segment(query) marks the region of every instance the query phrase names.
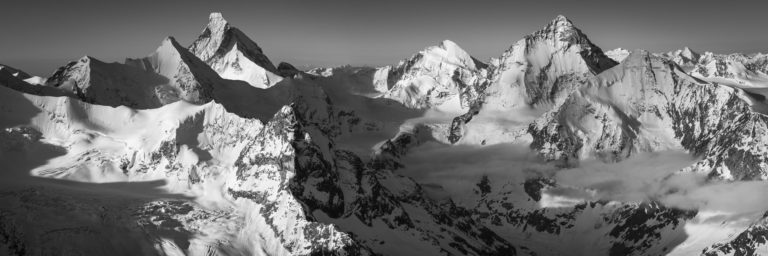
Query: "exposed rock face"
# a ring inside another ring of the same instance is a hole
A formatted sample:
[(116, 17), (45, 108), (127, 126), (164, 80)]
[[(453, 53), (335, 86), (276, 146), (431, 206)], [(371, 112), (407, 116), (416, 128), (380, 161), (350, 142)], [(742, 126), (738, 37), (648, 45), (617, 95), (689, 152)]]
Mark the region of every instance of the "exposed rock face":
[(752, 224), (745, 230), (736, 235), (730, 240), (715, 244), (703, 250), (702, 255), (710, 256), (723, 255), (755, 255), (759, 252), (765, 250), (766, 246), (768, 243), (768, 229), (766, 221), (766, 215), (763, 215), (762, 219)]
[(765, 179), (766, 152), (763, 140), (743, 140), (744, 136), (755, 138), (765, 138), (766, 119), (764, 115), (754, 112), (734, 88), (704, 83), (688, 76), (673, 63), (641, 51), (635, 51), (619, 65), (601, 74), (568, 98), (562, 106), (550, 112), (530, 126), (529, 131), (533, 137), (532, 147), (549, 159), (571, 162), (593, 156), (610, 161), (618, 161), (640, 152), (651, 152), (677, 148), (682, 148), (705, 158), (691, 168), (723, 178), (741, 180)]
[[(71, 88), (63, 89), (65, 88), (57, 88), (54, 86), (45, 86), (44, 83), (45, 79), (38, 77), (32, 77), (21, 71), (8, 66), (0, 65), (0, 85), (10, 88), (17, 91), (37, 95), (60, 96), (75, 96)], [(39, 80), (42, 84), (33, 84), (29, 82), (38, 82)]]
[[(491, 72), (494, 83), (487, 89), (486, 104), (491, 105), (499, 105), (496, 107), (504, 107), (522, 104), (535, 105), (553, 102), (566, 96), (582, 81), (591, 75), (599, 73), (617, 64), (605, 55), (600, 48), (591, 43), (587, 37), (564, 16), (559, 16), (544, 28), (528, 36), (514, 44), (509, 50), (505, 51), (499, 59), (491, 63)], [(523, 102), (515, 102), (502, 92), (504, 87), (520, 87)]]
[(446, 250), (456, 254), (493, 254), (514, 253), (514, 248), (489, 230), (479, 226), (453, 206), (431, 200), (425, 197), (419, 185), (407, 178), (395, 175), (387, 169), (369, 169), (361, 159), (350, 152), (336, 149), (331, 135), (323, 131), (322, 127), (307, 121), (302, 102), (289, 107), (284, 107), (266, 126), (256, 140), (245, 149), (237, 162), (237, 180), (228, 191), (232, 196), (249, 200), (262, 205), (261, 215), (290, 254), (308, 254), (320, 252), (343, 254), (393, 253), (398, 251), (396, 238), (376, 235), (370, 232), (394, 232), (395, 236), (405, 236), (420, 240), (432, 241), (432, 245), (419, 245), (423, 250), (435, 252)]
[(206, 63), (222, 77), (226, 79), (239, 80), (247, 82), (253, 86), (263, 88), (269, 87), (280, 81), (281, 77), (277, 75), (278, 71), (259, 46), (238, 29), (230, 25), (223, 17), (220, 13), (210, 13), (209, 22), (204, 28), (200, 36), (192, 44), (188, 49)]
[[(484, 197), (478, 204), (474, 213), (476, 218), (506, 239), (517, 241), (531, 241), (520, 247), (521, 253), (551, 254), (586, 253), (617, 255), (643, 255), (661, 253), (669, 249), (667, 240), (682, 233), (684, 224), (696, 215), (696, 211), (686, 211), (666, 207), (656, 202), (633, 203), (585, 202), (569, 207), (542, 208), (531, 198), (521, 198), (521, 186), (510, 184), (497, 191)], [(553, 239), (568, 241), (555, 246), (543, 245), (532, 241)], [(582, 244), (593, 244), (599, 247), (586, 248)], [(589, 236), (584, 236), (583, 230), (588, 230)], [(547, 184), (543, 190), (551, 186)]]
[(10, 75), (18, 78), (22, 80), (27, 79), (32, 77), (32, 76), (18, 69), (5, 65), (0, 64), (0, 70), (3, 70), (4, 72), (8, 72)]
[[(514, 44), (497, 59), (492, 60), (488, 68), (488, 80), (477, 83), (468, 83), (463, 92), (469, 100), (469, 110), (463, 115), (455, 118), (451, 127), (450, 141), (455, 144), (473, 130), (488, 130), (487, 125), (480, 122), (471, 123), (474, 116), (485, 112), (489, 117), (505, 112), (530, 112), (530, 108), (535, 112), (558, 106), (569, 95), (592, 76), (613, 66), (617, 63), (606, 56), (600, 48), (591, 43), (587, 37), (564, 16), (558, 16), (545, 27)], [(511, 130), (494, 128), (492, 130), (505, 130), (500, 134), (471, 134), (466, 143), (479, 144), (483, 141), (491, 140), (497, 142), (515, 140), (524, 133), (524, 127), (518, 127)]]
[(147, 57), (139, 59), (126, 59), (126, 64), (135, 67), (145, 70), (154, 72), (168, 79), (169, 86), (163, 94), (162, 98), (169, 99), (162, 102), (165, 104), (173, 102), (174, 94), (177, 94), (177, 98), (190, 102), (201, 104), (210, 101), (213, 97), (213, 89), (218, 82), (219, 84), (220, 77), (203, 62), (194, 55), (179, 45), (173, 37), (169, 37), (164, 39), (160, 47), (153, 53)]
[(422, 108), (439, 107), (444, 104), (451, 104), (443, 108), (467, 108), (471, 103), (460, 96), (463, 88), (468, 84), (478, 83), (484, 79), (484, 73), (485, 64), (476, 60), (452, 41), (446, 40), (437, 46), (429, 47), (406, 60), (393, 67), (387, 67), (377, 70), (375, 77), (375, 87), (384, 93), (382, 97), (392, 99), (412, 108)]
[(160, 107), (164, 102), (171, 102), (176, 99), (163, 99), (162, 88), (170, 82), (167, 78), (157, 74), (119, 63), (105, 63), (92, 57), (85, 56), (60, 68), (46, 81), (47, 86), (57, 87), (71, 92), (83, 101), (96, 104), (114, 106), (122, 105), (139, 109)]
[[(600, 197), (602, 187), (624, 184), (610, 181), (588, 186), (565, 184), (557, 176), (586, 161), (613, 163), (631, 159), (640, 153), (682, 150), (698, 157), (695, 163), (674, 173), (704, 172), (701, 186), (748, 180), (754, 184), (768, 179), (768, 127), (757, 79), (766, 72), (763, 56), (697, 54), (688, 48), (661, 56), (639, 51), (616, 50), (605, 54), (565, 17), (559, 16), (541, 30), (523, 38), (486, 66), (450, 40), (424, 50), (397, 65), (380, 68), (343, 66), (300, 71), (286, 62), (275, 68), (256, 44), (214, 12), (199, 38), (186, 50), (170, 37), (150, 57), (126, 60), (126, 64), (105, 63), (88, 56), (60, 68), (44, 85), (32, 84), (24, 72), (0, 65), (0, 240), (0, 254), (108, 254), (115, 251), (141, 255), (519, 255), (663, 255), (681, 248), (708, 255), (757, 253), (766, 248), (766, 214), (737, 216), (750, 222), (740, 227), (716, 215), (718, 231), (730, 232), (710, 241), (695, 236), (698, 222), (712, 212), (679, 209), (661, 202), (664, 194), (628, 200)], [(440, 180), (448, 176), (439, 161), (457, 161), (459, 183)], [(487, 144), (517, 145), (533, 159), (508, 161), (516, 153)], [(421, 158), (431, 170), (420, 170), (439, 179), (427, 182), (410, 172)], [(455, 196), (447, 190), (469, 184), (468, 194)], [(439, 157), (417, 154), (437, 146)]]
[[(683, 49), (659, 55), (670, 60), (677, 64), (686, 72), (692, 76), (709, 82), (721, 84), (743, 89), (753, 94), (766, 95), (764, 88), (768, 87), (768, 55), (762, 54), (745, 55), (743, 54), (717, 54), (710, 52), (705, 52), (703, 55), (693, 51), (687, 47)], [(762, 97), (759, 101), (765, 101)]]
[(297, 76), (301, 74), (301, 71), (299, 70), (289, 63), (283, 62), (282, 62), (278, 65), (277, 69), (277, 73), (282, 76), (288, 78), (297, 78)]

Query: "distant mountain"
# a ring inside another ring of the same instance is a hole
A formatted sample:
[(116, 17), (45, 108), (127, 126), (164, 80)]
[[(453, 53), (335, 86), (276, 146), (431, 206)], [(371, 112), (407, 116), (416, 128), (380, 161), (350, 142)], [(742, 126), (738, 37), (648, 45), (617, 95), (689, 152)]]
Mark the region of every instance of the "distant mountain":
[[(573, 80), (583, 81), (587, 77), (601, 72), (617, 64), (606, 56), (599, 47), (595, 46), (572, 22), (563, 16), (558, 16), (545, 27), (517, 42), (502, 54), (500, 58), (491, 62), (491, 75), (494, 82), (486, 91), (488, 95), (485, 100), (489, 106), (500, 107), (507, 107), (527, 105), (534, 106), (554, 102), (568, 94), (578, 82)], [(523, 96), (522, 101), (512, 101), (508, 95), (508, 87), (518, 88)]]
[(606, 56), (607, 56), (617, 62), (621, 62), (622, 61), (627, 57), (629, 56), (630, 52), (631, 51), (621, 48), (618, 48), (605, 52)]
[(22, 71), (9, 66), (0, 64), (0, 70), (4, 70), (4, 71), (9, 73), (13, 76), (23, 80), (26, 79), (31, 78), (32, 76)]
[(526, 36), (485, 64), (448, 39), (426, 48), (395, 65), (382, 67), (343, 66), (302, 71), (285, 62), (275, 67), (255, 42), (214, 12), (200, 35), (187, 49), (170, 36), (147, 57), (109, 64), (88, 55), (64, 65), (47, 78), (34, 77), (10, 66), (0, 65), (0, 234), (0, 254), (23, 255), (269, 255), (750, 255), (766, 251), (768, 168), (768, 86), (763, 81), (768, 71), (767, 55), (698, 53), (688, 48), (663, 54), (617, 49), (605, 53), (566, 17), (558, 16), (540, 30)]
[(163, 103), (169, 103), (174, 101), (180, 99), (195, 103), (204, 103), (210, 101), (213, 96), (213, 87), (220, 79), (219, 75), (215, 72), (207, 65), (186, 49), (180, 46), (173, 37), (167, 37), (162, 42), (161, 46), (153, 53), (147, 57), (138, 59), (126, 59), (126, 65), (153, 72), (168, 79), (169, 86), (166, 91), (160, 93)]
[[(610, 161), (618, 161), (642, 152), (656, 152), (679, 148), (695, 153), (705, 159), (691, 167), (725, 179), (747, 180), (762, 179), (768, 175), (762, 168), (768, 161), (768, 155), (762, 151), (768, 135), (768, 119), (762, 114), (754, 111), (738, 92), (726, 86), (707, 84), (689, 76), (675, 64), (644, 51), (635, 51), (619, 65), (602, 73), (568, 98), (564, 104), (531, 125), (529, 130), (533, 138), (532, 148), (539, 150), (546, 158), (568, 161), (593, 157)], [(740, 139), (741, 133), (756, 140), (747, 142)]]
[[(725, 55), (708, 52), (701, 54), (693, 51), (687, 47), (683, 49), (660, 55), (676, 63), (693, 76), (710, 82), (728, 85), (738, 88), (768, 88), (768, 55), (762, 54), (755, 54), (750, 56), (742, 54), (729, 54)], [(765, 92), (760, 91), (759, 94), (765, 94)]]
[(558, 105), (571, 93), (596, 74), (617, 64), (609, 58), (596, 46), (569, 20), (563, 16), (558, 16), (544, 28), (527, 36), (514, 44), (497, 59), (492, 60), (488, 69), (488, 82), (477, 83), (464, 90), (471, 97), (473, 102), (471, 109), (465, 114), (454, 119), (449, 137), (453, 144), (463, 139), (464, 143), (479, 144), (490, 142), (513, 141), (523, 134), (524, 126), (514, 127), (497, 127), (498, 122), (487, 123), (485, 117), (494, 118), (501, 112), (518, 110), (528, 116), (527, 119), (534, 118), (542, 112)]
[(6, 65), (0, 65), (0, 84), (6, 87), (22, 92), (38, 95), (58, 96), (73, 95), (72, 91), (70, 89), (69, 91), (58, 88), (47, 86), (44, 85), (44, 79), (43, 78), (31, 76), (24, 72)]
[(686, 48), (667, 53), (663, 55), (676, 63), (682, 67), (684, 71), (690, 72), (698, 63), (701, 58), (701, 55), (687, 47)]
[(85, 102), (111, 106), (118, 106), (122, 105), (140, 109), (160, 107), (163, 103), (158, 93), (161, 86), (168, 83), (168, 79), (157, 74), (119, 63), (106, 63), (89, 56), (84, 56), (78, 60), (71, 62), (60, 68), (46, 81), (46, 85), (69, 91)]
[(282, 77), (278, 75), (278, 71), (259, 46), (238, 29), (230, 25), (223, 17), (220, 13), (210, 13), (209, 22), (204, 28), (201, 34), (192, 44), (188, 49), (194, 54), (209, 65), (222, 77), (226, 79), (241, 80), (247, 82), (253, 86), (261, 88), (269, 87), (280, 81)]
[[(462, 103), (459, 95), (462, 89), (468, 85), (476, 83), (484, 78), (482, 71), (487, 65), (475, 59), (455, 43), (446, 39), (436, 46), (429, 47), (394, 66), (383, 68), (377, 71), (378, 75), (375, 82), (377, 90), (383, 93), (382, 97), (392, 99), (402, 103), (406, 106), (413, 108), (424, 108), (441, 106), (457, 110), (469, 106), (467, 102)], [(451, 106), (442, 106), (447, 103)]]

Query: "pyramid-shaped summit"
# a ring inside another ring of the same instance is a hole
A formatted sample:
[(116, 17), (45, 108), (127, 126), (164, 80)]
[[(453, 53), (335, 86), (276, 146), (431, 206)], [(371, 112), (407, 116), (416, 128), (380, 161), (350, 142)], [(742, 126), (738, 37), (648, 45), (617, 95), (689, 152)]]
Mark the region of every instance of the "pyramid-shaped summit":
[(276, 70), (275, 66), (272, 63), (263, 53), (262, 49), (253, 41), (238, 29), (232, 26), (226, 21), (221, 13), (216, 12), (209, 14), (209, 21), (199, 36), (190, 46), (189, 50), (205, 62), (209, 62), (225, 54), (236, 47), (249, 59), (255, 63), (272, 72)]
[(245, 81), (256, 87), (268, 87), (275, 84), (282, 79), (279, 75), (274, 65), (264, 53), (260, 47), (240, 30), (230, 25), (223, 17), (221, 13), (215, 12), (210, 14), (208, 23), (203, 29), (198, 38), (190, 45), (189, 50), (206, 63), (224, 78), (228, 79)]
[[(572, 21), (563, 15), (558, 15), (543, 28), (525, 37), (528, 44), (532, 44), (538, 41), (545, 41), (556, 48), (569, 48), (575, 45), (586, 50), (592, 51), (592, 48), (597, 48), (580, 29), (576, 27)], [(608, 67), (601, 67), (595, 71), (603, 70)]]
[(83, 101), (100, 105), (117, 106), (122, 105), (141, 109), (159, 107), (161, 103), (155, 94), (155, 87), (167, 83), (168, 79), (156, 74), (138, 69), (129, 65), (117, 63), (106, 63), (90, 56), (85, 56), (62, 67), (46, 80), (46, 84), (64, 91), (70, 92)]
[[(499, 85), (512, 85), (525, 87), (524, 95), (526, 103), (533, 105), (556, 101), (568, 94), (571, 89), (589, 76), (596, 74), (616, 65), (615, 61), (606, 56), (601, 49), (592, 43), (569, 19), (562, 15), (559, 15), (540, 30), (528, 35), (510, 47), (494, 64), (498, 66), (493, 77)], [(518, 72), (523, 68), (527, 72)], [(564, 81), (570, 81), (567, 86)], [(507, 103), (498, 103), (503, 106)]]
[(484, 64), (478, 61), (456, 43), (450, 40), (443, 40), (438, 45), (425, 48), (425, 49), (412, 57), (410, 61), (429, 61), (447, 64), (457, 65), (471, 69), (476, 69), (476, 66), (483, 66)]
[(170, 88), (174, 91), (163, 95), (163, 103), (169, 103), (175, 101), (175, 97), (194, 103), (204, 103), (212, 100), (212, 87), (220, 80), (219, 76), (197, 57), (179, 44), (173, 37), (167, 37), (162, 42), (155, 52), (144, 58), (134, 59), (126, 59), (126, 64), (146, 70), (154, 72), (169, 79)]
[[(498, 58), (491, 60), (487, 83), (481, 80), (475, 88), (476, 99), (483, 99), (473, 101), (474, 108), (458, 119), (454, 120), (451, 130), (451, 142), (455, 143), (462, 138), (478, 142), (485, 141), (489, 142), (514, 141), (517, 133), (493, 133), (472, 131), (474, 129), (485, 129), (479, 123), (476, 127), (471, 121), (473, 116), (479, 113), (489, 113), (509, 111), (518, 111), (522, 109), (536, 109), (542, 113), (562, 103), (570, 94), (595, 75), (616, 65), (616, 61), (608, 57), (577, 28), (571, 20), (562, 15), (558, 15), (541, 29), (517, 41)], [(525, 129), (525, 126), (513, 128), (507, 127), (503, 129)]]
[[(473, 57), (453, 41), (443, 40), (437, 45), (428, 47), (393, 67), (387, 67), (380, 72), (379, 80), (375, 81), (380, 91), (384, 92), (382, 97), (392, 99), (401, 103), (410, 108), (421, 109), (441, 106), (445, 103), (462, 104), (458, 99), (461, 88), (483, 78), (479, 71), (487, 66)], [(464, 106), (452, 106), (456, 108), (466, 107), (466, 103)]]
[(565, 27), (574, 27), (572, 21), (565, 16), (563, 15), (557, 15), (550, 23), (551, 25)]

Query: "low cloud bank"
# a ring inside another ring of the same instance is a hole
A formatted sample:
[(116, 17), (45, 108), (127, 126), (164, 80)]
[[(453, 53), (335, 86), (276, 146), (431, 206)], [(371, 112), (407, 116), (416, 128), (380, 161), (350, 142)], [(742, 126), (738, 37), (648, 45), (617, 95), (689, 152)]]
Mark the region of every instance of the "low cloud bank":
[(552, 164), (543, 161), (525, 145), (511, 144), (500, 144), (488, 146), (450, 145), (427, 143), (411, 151), (402, 161), (406, 167), (398, 172), (411, 177), (423, 184), (438, 185), (449, 196), (462, 205), (473, 206), (479, 198), (476, 192), (482, 176), (487, 175), (494, 193), (508, 183), (521, 183), (530, 178), (549, 177), (557, 183), (559, 187), (545, 190), (541, 206), (546, 207), (566, 207), (582, 201), (604, 200), (625, 202), (658, 201), (670, 207), (713, 212), (734, 216), (762, 213), (768, 211), (768, 182), (754, 181), (726, 181), (708, 180), (705, 174), (679, 171), (699, 160), (684, 151), (671, 151), (637, 154), (630, 158), (616, 163), (607, 163), (596, 160), (584, 160), (576, 168), (558, 169)]
[(510, 182), (522, 182), (529, 178), (537, 177), (544, 173), (553, 173), (557, 168), (542, 161), (526, 145), (510, 144), (501, 144), (486, 146), (458, 145), (447, 145), (434, 142), (429, 142), (412, 150), (402, 161), (406, 167), (397, 172), (410, 177), (423, 184), (439, 185), (451, 197), (459, 203), (472, 206), (473, 201), (478, 199), (474, 192), (477, 188), (477, 184), (483, 176), (488, 176), (491, 188), (497, 189)]
[(596, 161), (585, 161), (579, 167), (558, 171), (554, 177), (559, 185), (582, 188), (591, 192), (589, 197), (584, 197), (585, 193), (562, 193), (570, 190), (553, 190), (547, 192), (558, 196), (580, 198), (586, 200), (609, 200), (627, 202), (634, 202), (651, 200), (660, 202), (669, 207), (714, 212), (736, 216), (750, 214), (762, 213), (768, 210), (768, 183), (760, 181), (730, 181), (708, 180), (706, 174), (701, 173), (681, 172), (683, 168), (691, 165), (698, 160), (684, 152), (678, 151), (661, 152), (640, 154), (621, 162), (608, 164)]

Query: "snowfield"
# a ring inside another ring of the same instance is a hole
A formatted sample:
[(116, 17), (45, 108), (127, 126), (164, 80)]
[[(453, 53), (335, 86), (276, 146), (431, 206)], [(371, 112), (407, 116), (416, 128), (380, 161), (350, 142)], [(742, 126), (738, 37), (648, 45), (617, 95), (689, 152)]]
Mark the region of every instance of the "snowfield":
[(252, 39), (214, 12), (200, 34), (187, 48), (169, 36), (147, 57), (126, 59), (125, 63), (106, 63), (88, 55), (64, 65), (48, 77), (37, 77), (3, 64), (0, 70), (0, 255), (694, 255), (768, 255), (768, 102), (768, 55), (697, 53), (688, 48), (660, 54), (639, 50), (603, 51), (567, 18), (559, 15), (540, 30), (527, 35), (487, 62), (479, 61), (453, 41), (443, 40), (392, 66), (319, 68), (302, 72), (286, 62), (275, 66)]

